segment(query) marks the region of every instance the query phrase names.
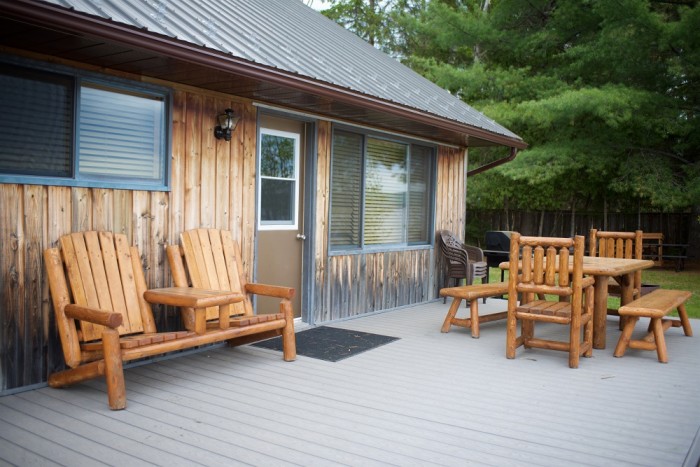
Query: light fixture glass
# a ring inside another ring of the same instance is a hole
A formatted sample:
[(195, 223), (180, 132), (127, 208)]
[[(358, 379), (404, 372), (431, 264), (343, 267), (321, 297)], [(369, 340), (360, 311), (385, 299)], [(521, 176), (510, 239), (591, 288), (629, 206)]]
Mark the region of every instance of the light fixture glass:
[(215, 127), (215, 137), (218, 139), (224, 138), (227, 142), (231, 140), (232, 132), (235, 128), (240, 118), (234, 115), (232, 109), (226, 109), (223, 113), (218, 115), (217, 118), (219, 124)]

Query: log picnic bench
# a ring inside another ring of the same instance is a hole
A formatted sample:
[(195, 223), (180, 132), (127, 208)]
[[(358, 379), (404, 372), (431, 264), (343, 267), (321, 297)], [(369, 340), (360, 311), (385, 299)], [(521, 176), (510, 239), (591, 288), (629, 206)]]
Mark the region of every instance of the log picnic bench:
[[(230, 241), (216, 251), (198, 252), (200, 258), (206, 257), (206, 265), (216, 256), (221, 259), (215, 263), (233, 272), (234, 278), (224, 290), (183, 286), (147, 290), (142, 264), (137, 248), (129, 245), (126, 235), (92, 231), (65, 235), (59, 239), (60, 248), (49, 248), (43, 252), (55, 316), (67, 369), (50, 374), (48, 381), (50, 387), (63, 387), (101, 376), (105, 377), (110, 410), (117, 410), (126, 408), (126, 392), (123, 368), (124, 362), (224, 341), (237, 344), (254, 336), (267, 337), (271, 332), (283, 335), (283, 358), (287, 361), (295, 360), (296, 352), (291, 299), (294, 294), (293, 288), (246, 283), (237, 243)], [(158, 332), (150, 303), (182, 307), (190, 320), (184, 331)], [(280, 313), (271, 315), (253, 315), (249, 294), (263, 294), (281, 298)], [(213, 311), (216, 319), (212, 323), (207, 320), (207, 310)]]
[[(656, 350), (659, 362), (666, 363), (668, 359), (664, 333), (670, 327), (682, 327), (686, 336), (692, 336), (692, 329), (685, 308), (685, 303), (693, 293), (688, 291), (664, 289), (658, 289), (619, 308), (620, 317), (625, 317), (625, 324), (614, 352), (614, 357), (622, 357), (627, 348), (646, 350)], [(631, 336), (636, 323), (640, 317), (650, 317), (649, 332), (644, 338), (632, 340)], [(676, 308), (680, 318), (679, 320), (664, 319), (663, 318)]]
[[(471, 328), (471, 336), (478, 339), (480, 334), (479, 324), (483, 323), (507, 318), (507, 311), (498, 312), (482, 316), (479, 316), (478, 309), (478, 299), (498, 296), (502, 296), (508, 292), (508, 282), (493, 282), (495, 283), (477, 284), (463, 286), (444, 288), (440, 290), (440, 296), (453, 298), (452, 302), (441, 329), (441, 332), (447, 333), (452, 325), (468, 328)], [(470, 318), (457, 318), (456, 315), (462, 300), (469, 300), (470, 312)]]

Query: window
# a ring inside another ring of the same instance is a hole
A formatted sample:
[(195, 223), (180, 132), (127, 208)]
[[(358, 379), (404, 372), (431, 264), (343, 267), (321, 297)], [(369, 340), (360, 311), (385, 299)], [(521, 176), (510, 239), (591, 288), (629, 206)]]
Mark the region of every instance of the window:
[(331, 180), (330, 247), (336, 250), (370, 248), (381, 245), (420, 245), (430, 243), (432, 209), (433, 148), (373, 137), (336, 129), (333, 136), (333, 146)]
[(162, 190), (167, 189), (167, 111), (169, 96), (167, 89), (103, 77), (61, 67), (48, 70), (0, 62), (0, 85), (4, 91), (0, 96), (0, 172), (0, 182)]
[(290, 230), (297, 229), (297, 205), (299, 201), (299, 167), (300, 139), (298, 134), (261, 128), (260, 141), (260, 174), (258, 211), (259, 228), (265, 230)]

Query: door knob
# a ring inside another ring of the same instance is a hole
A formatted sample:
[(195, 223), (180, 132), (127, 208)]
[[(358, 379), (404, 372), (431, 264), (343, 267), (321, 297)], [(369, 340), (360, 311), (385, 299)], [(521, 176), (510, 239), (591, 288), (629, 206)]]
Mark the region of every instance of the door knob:
[(305, 240), (306, 238), (306, 236), (305, 235), (300, 233), (301, 234), (297, 234), (296, 237), (299, 240)]

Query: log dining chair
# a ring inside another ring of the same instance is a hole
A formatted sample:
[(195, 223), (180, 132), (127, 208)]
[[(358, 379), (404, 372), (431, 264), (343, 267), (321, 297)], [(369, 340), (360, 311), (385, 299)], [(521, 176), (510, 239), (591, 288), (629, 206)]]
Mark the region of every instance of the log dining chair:
[[(483, 284), (487, 281), (488, 267), (484, 259), (483, 251), (478, 247), (466, 245), (459, 240), (450, 230), (442, 230), (438, 232), (438, 236), (440, 247), (446, 262), (447, 269), (445, 273), (445, 287), (449, 287), (449, 281), (454, 278), (457, 286), (461, 279), (465, 279), (466, 285), (472, 285), (475, 278), (480, 278)], [(443, 303), (447, 302), (445, 296)]]
[[(643, 233), (640, 229), (633, 232), (605, 231), (601, 231), (596, 229), (591, 229), (589, 235), (589, 256), (594, 256), (612, 258), (643, 259)], [(632, 296), (627, 298), (627, 302), (640, 297), (642, 293), (642, 271), (639, 270), (634, 273), (633, 282)], [(621, 297), (622, 293), (622, 287), (616, 278), (610, 277), (608, 283), (608, 295), (617, 296)], [(619, 316), (618, 309), (612, 308), (607, 308), (607, 315)], [(621, 330), (624, 324), (621, 318), (619, 326)]]
[[(572, 238), (530, 237), (514, 232), (511, 237), (508, 298), (507, 335), (506, 356), (511, 359), (515, 358), (516, 350), (519, 346), (565, 351), (569, 353), (569, 367), (577, 369), (580, 356), (590, 357), (592, 352), (593, 322), (593, 277), (583, 277), (583, 260), (585, 245), (584, 236)], [(535, 338), (535, 325), (537, 323), (554, 323), (568, 326), (568, 341)], [(570, 250), (573, 246), (573, 269), (569, 269)], [(521, 322), (521, 336), (517, 335), (517, 321)], [(547, 299), (551, 295), (558, 296), (558, 300)], [(559, 274), (561, 270), (570, 272), (570, 274)], [(518, 256), (520, 250), (522, 258), (520, 263)], [(545, 294), (542, 300), (539, 294)], [(513, 273), (520, 269), (520, 273)]]
[[(591, 229), (589, 235), (589, 256), (635, 259), (643, 259), (642, 252), (642, 231), (628, 232), (600, 231), (596, 229)], [(640, 270), (634, 274), (634, 285), (633, 298), (638, 298), (641, 291), (642, 271)], [(618, 295), (622, 292), (620, 285), (615, 279), (611, 277), (609, 283), (608, 290), (610, 295)]]

